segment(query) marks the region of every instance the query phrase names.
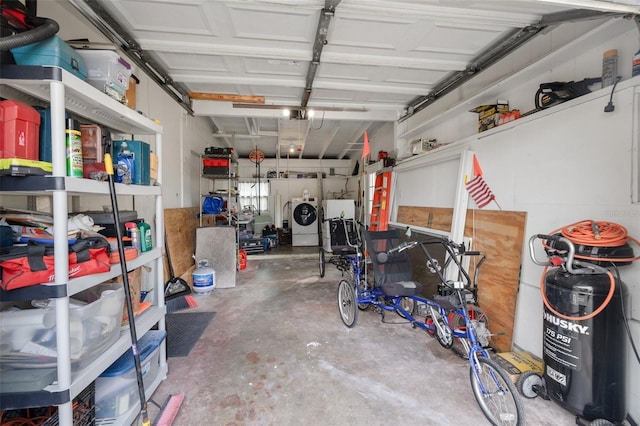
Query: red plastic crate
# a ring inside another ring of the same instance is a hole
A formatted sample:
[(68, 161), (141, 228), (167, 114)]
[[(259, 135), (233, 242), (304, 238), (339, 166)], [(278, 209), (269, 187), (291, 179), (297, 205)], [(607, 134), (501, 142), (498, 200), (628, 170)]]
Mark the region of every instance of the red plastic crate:
[(229, 165), (229, 159), (227, 158), (205, 158), (201, 161), (203, 162), (203, 167), (228, 167)]

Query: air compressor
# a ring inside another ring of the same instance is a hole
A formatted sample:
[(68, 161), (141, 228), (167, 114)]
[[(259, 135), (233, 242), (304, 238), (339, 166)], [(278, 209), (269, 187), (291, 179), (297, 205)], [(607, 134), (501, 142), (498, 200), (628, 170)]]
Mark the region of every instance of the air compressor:
[[(541, 294), (544, 302), (543, 325), (544, 395), (580, 418), (589, 421), (604, 419), (614, 423), (622, 422), (627, 415), (625, 402), (626, 370), (625, 308), (628, 304), (626, 285), (606, 267), (615, 262), (619, 265), (630, 264), (633, 259), (633, 249), (624, 241), (618, 241), (612, 246), (577, 244), (561, 232), (550, 235), (537, 234), (531, 237), (529, 243), (531, 257), (535, 264), (546, 266), (541, 282)], [(534, 241), (542, 240), (547, 256), (545, 261), (537, 260), (534, 250)], [(594, 222), (588, 221), (595, 234), (599, 232), (600, 226)]]

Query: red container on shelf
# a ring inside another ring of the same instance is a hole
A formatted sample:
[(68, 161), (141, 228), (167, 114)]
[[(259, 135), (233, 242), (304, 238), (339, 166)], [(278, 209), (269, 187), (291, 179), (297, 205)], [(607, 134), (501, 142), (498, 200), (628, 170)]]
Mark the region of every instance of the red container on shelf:
[(32, 160), (39, 160), (39, 137), (40, 115), (36, 109), (24, 103), (13, 100), (0, 101), (0, 158), (16, 158)]
[(203, 167), (228, 167), (229, 165), (229, 159), (227, 158), (203, 158), (202, 163), (203, 163)]

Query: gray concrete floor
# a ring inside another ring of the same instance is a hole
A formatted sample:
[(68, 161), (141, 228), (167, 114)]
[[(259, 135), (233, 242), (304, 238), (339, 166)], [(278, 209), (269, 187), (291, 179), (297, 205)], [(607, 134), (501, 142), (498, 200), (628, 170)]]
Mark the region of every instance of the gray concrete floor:
[[(180, 312), (215, 311), (216, 315), (188, 357), (168, 359), (170, 373), (152, 397), (160, 404), (171, 394), (185, 393), (185, 398), (173, 425), (368, 425), (479, 425), (488, 424), (476, 403), (470, 387), (468, 364), (452, 351), (442, 348), (437, 341), (421, 331), (413, 329), (394, 314), (387, 314), (387, 323), (382, 323), (380, 315), (370, 310), (361, 312), (354, 328), (345, 328), (339, 316), (335, 294), (341, 273), (328, 263), (326, 277), (320, 279), (318, 247), (302, 248), (283, 247), (269, 253), (249, 256), (247, 269), (238, 272), (236, 288), (216, 289), (208, 295), (195, 295), (199, 307)], [(528, 425), (574, 425), (575, 418), (558, 405), (540, 398), (529, 400), (523, 398)], [(152, 420), (159, 410), (150, 404), (149, 412)]]

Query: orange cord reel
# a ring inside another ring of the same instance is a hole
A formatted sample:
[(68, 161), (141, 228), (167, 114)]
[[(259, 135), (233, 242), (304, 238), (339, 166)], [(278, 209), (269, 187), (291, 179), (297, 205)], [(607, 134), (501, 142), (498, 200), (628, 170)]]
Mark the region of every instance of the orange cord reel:
[[(628, 264), (640, 258), (640, 256), (633, 256), (633, 251), (628, 242), (640, 245), (639, 241), (627, 235), (627, 229), (618, 224), (603, 221), (583, 220), (555, 230), (548, 235), (537, 234), (530, 238), (530, 252), (532, 260), (537, 264), (545, 267), (541, 278), (540, 287), (541, 296), (546, 308), (556, 316), (563, 319), (577, 321), (587, 320), (596, 316), (608, 305), (615, 294), (616, 280), (612, 273), (603, 266), (611, 263)], [(572, 316), (561, 313), (551, 305), (546, 293), (546, 276), (550, 267), (563, 267), (571, 274), (601, 273), (609, 276), (610, 286), (608, 294), (598, 308), (594, 309), (591, 313), (579, 316)], [(548, 256), (547, 261), (539, 261), (535, 256), (533, 245), (536, 239), (540, 239)]]

